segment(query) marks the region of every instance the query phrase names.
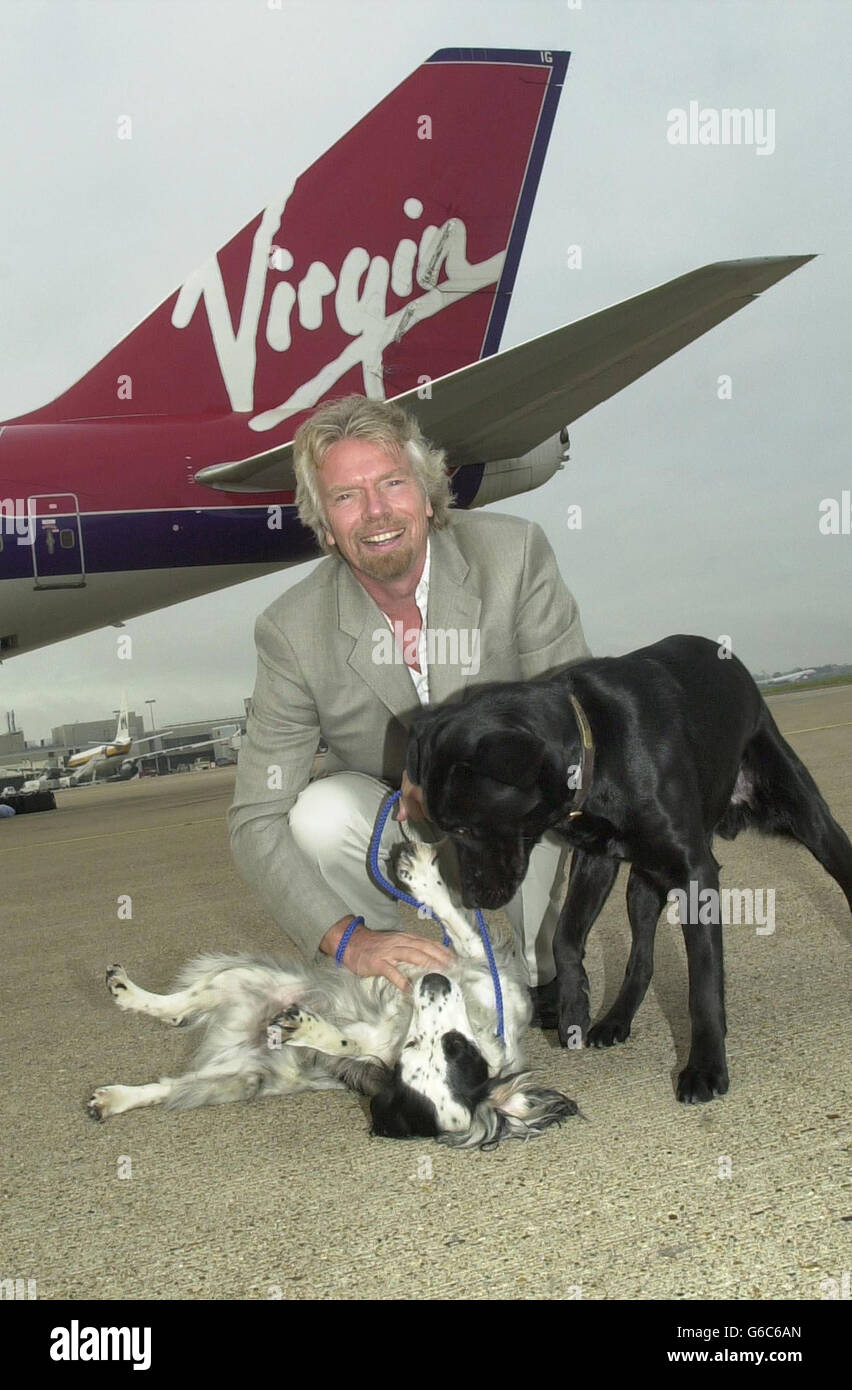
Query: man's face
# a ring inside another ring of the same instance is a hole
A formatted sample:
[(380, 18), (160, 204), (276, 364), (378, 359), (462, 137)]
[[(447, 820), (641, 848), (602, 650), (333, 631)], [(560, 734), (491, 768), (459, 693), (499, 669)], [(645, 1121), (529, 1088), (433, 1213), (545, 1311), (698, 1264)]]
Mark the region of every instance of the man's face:
[(330, 448), (317, 472), (318, 489), (328, 522), (325, 539), (330, 546), (335, 546), (354, 571), (374, 580), (385, 581), (401, 578), (424, 558), (429, 524), (433, 511), (413, 472), (406, 454), (391, 455), (377, 443), (345, 438)]

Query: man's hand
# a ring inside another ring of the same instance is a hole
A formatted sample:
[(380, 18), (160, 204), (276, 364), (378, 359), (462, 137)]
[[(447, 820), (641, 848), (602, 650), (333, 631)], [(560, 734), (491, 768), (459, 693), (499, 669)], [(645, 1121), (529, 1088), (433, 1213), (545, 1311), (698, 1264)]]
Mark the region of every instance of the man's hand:
[[(454, 959), (453, 953), (436, 942), (412, 933), (400, 932), (373, 931), (363, 925), (358, 925), (352, 934), (345, 949), (342, 964), (360, 977), (383, 976), (405, 993), (411, 990), (410, 981), (395, 967), (402, 962), (424, 969), (445, 970)], [(320, 951), (333, 956), (351, 917), (340, 921), (330, 928), (320, 943)]]
[(400, 799), (397, 804), (396, 817), (397, 821), (414, 820), (429, 820), (424, 804), (422, 789), (411, 782), (408, 777), (407, 772), (403, 771), (402, 778)]

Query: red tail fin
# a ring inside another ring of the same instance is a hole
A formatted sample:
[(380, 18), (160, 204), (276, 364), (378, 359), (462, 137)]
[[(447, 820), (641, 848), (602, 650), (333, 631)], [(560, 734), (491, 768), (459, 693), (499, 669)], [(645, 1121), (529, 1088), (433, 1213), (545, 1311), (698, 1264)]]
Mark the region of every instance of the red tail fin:
[(300, 417), (326, 396), (357, 390), (375, 398), (392, 397), (492, 353), (498, 346), (569, 55), (487, 50), (443, 50), (435, 54), (311, 167), (280, 200), (259, 215), (74, 386), (49, 405), (23, 418), (30, 422), (112, 417), (222, 416), (224, 452), (253, 452), (291, 438)]

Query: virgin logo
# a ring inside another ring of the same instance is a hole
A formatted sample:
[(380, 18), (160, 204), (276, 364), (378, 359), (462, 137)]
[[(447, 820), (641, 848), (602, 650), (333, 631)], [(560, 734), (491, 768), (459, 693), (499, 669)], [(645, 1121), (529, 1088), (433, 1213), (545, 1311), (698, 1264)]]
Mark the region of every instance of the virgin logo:
[[(272, 292), (263, 332), (269, 348), (284, 353), (291, 348), (291, 322), (295, 310), (301, 327), (313, 331), (323, 326), (326, 314), (333, 312), (340, 330), (351, 340), (341, 352), (277, 406), (252, 416), (247, 423), (253, 431), (267, 431), (292, 415), (314, 406), (353, 366), (361, 366), (365, 395), (383, 400), (383, 353), (387, 345), (452, 303), (499, 281), (505, 250), (473, 265), (466, 259), (467, 229), (461, 218), (451, 218), (440, 226), (426, 225), (417, 240), (401, 238), (391, 260), (355, 245), (345, 256), (336, 274), (322, 261), (313, 261), (297, 285), (282, 278)], [(251, 412), (254, 408), (254, 389), (258, 339), (268, 270), (286, 274), (293, 264), (291, 252), (274, 242), (289, 195), (264, 211), (254, 238), (236, 332), (229, 311), (218, 259), (216, 255), (181, 286), (172, 315), (172, 325), (185, 329), (202, 300), (225, 389), (234, 411)], [(412, 196), (403, 203), (404, 214), (414, 222), (422, 216), (423, 204)], [(388, 313), (388, 289), (408, 302), (392, 313)]]

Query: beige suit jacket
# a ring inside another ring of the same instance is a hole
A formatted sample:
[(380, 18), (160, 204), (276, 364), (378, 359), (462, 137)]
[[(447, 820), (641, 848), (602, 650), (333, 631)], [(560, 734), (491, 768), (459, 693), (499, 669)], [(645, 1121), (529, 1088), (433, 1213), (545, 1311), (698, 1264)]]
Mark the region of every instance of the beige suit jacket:
[[(292, 838), (287, 815), (310, 776), (319, 736), (328, 743), (327, 769), (360, 771), (399, 787), (411, 718), (421, 708), (406, 665), (381, 663), (389, 631), (385, 617), (345, 562), (329, 556), (304, 580), (282, 595), (257, 619), (255, 634), (258, 656), (257, 679), (229, 817), (232, 852), (243, 875), (275, 919), (311, 959), (328, 928), (352, 911), (312, 868)], [(427, 629), (450, 634), (442, 651), (438, 641), (429, 666), (430, 704), (464, 699), (469, 691), (484, 683), (540, 677), (589, 656), (576, 603), (560, 577), (550, 545), (537, 524), (503, 514), (453, 511), (447, 528), (432, 531)], [(479, 670), (464, 669), (473, 630), (479, 632)]]

